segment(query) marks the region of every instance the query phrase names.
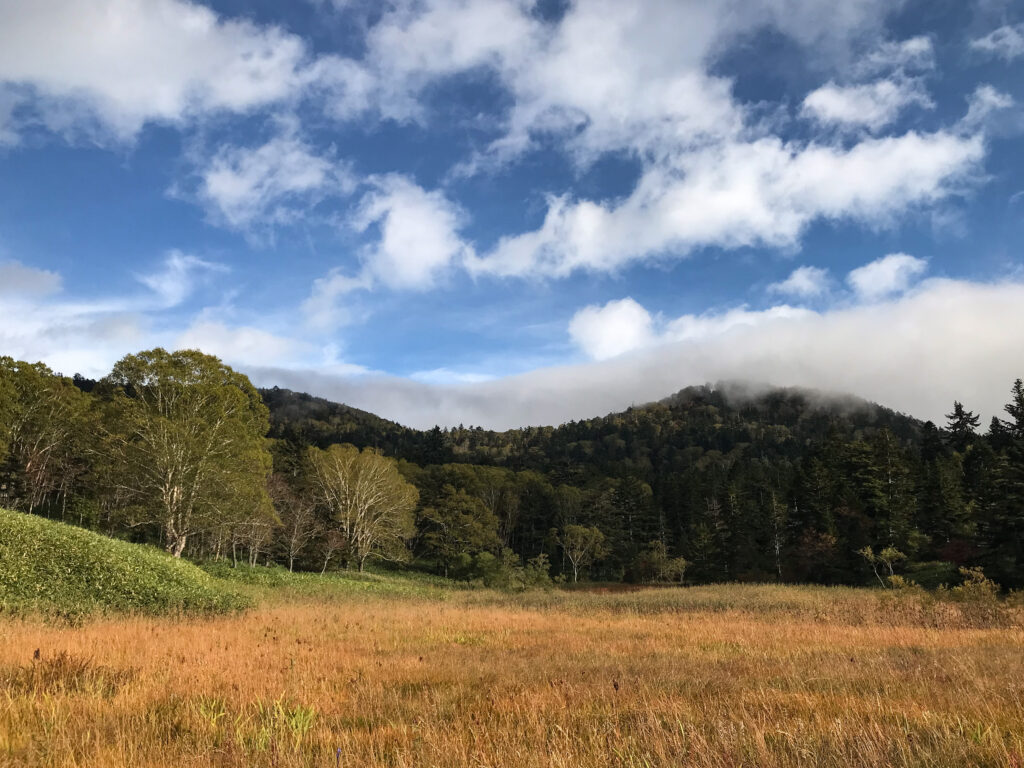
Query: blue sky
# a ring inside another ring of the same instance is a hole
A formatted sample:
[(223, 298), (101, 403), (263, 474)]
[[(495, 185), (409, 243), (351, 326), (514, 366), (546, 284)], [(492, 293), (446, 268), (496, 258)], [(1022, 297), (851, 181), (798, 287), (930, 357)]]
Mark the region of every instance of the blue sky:
[(0, 0), (0, 354), (46, 362), (61, 372), (101, 375), (123, 354), (156, 345), (201, 348), (248, 372), (257, 382), (313, 391), (419, 426), (463, 423), (502, 427), (586, 417), (666, 395), (686, 385), (730, 378), (849, 391), (927, 418), (940, 418), (955, 396), (990, 416), (1024, 368), (1024, 152), (1024, 4), (1006, 0), (850, 0), (838, 7), (813, 0), (635, 0), (390, 0), (222, 0), (204, 5), (177, 0)]

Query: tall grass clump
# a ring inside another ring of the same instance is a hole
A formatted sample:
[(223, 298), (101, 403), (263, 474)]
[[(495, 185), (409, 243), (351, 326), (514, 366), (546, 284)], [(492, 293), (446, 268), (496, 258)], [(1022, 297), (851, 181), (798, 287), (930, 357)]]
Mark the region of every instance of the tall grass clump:
[(250, 601), (226, 584), (212, 577), (190, 563), (178, 560), (155, 548), (119, 541), (82, 529), (30, 515), (0, 509), (0, 614), (37, 615), (74, 619), (100, 614), (132, 613), (137, 614), (195, 614), (232, 612), (247, 607)]

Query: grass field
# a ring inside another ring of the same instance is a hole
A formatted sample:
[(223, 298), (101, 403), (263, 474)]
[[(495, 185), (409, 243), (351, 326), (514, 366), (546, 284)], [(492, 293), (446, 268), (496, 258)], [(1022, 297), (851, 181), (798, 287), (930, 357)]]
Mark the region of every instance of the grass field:
[(0, 620), (0, 766), (467, 766), (1024, 766), (1024, 634), (1013, 617), (986, 628), (958, 610), (922, 611), (916, 600), (867, 590), (728, 586), (621, 593), (532, 593), (516, 596), (446, 589), (427, 580), (291, 578), (278, 574), (249, 579), (257, 607), (244, 614), (209, 618), (107, 618), (77, 626), (19, 619)]

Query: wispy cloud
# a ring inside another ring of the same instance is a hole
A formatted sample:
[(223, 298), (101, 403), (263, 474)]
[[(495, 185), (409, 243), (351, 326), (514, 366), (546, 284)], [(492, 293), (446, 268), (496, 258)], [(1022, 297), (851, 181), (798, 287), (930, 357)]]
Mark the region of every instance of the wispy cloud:
[(1015, 25), (1004, 25), (984, 36), (971, 41), (971, 48), (979, 52), (1002, 59), (1006, 62), (1010, 62), (1024, 55), (1024, 23)]

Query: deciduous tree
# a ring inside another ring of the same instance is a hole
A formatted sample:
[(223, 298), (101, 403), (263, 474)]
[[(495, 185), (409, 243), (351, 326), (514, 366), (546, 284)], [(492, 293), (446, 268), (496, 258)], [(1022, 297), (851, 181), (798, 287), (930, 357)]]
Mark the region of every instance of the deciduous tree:
[(216, 358), (194, 350), (168, 352), (159, 348), (122, 358), (105, 381), (115, 389), (105, 417), (105, 452), (114, 467), (115, 484), (131, 498), (137, 519), (146, 520), (155, 515), (163, 530), (165, 546), (174, 556), (180, 557), (191, 537), (209, 530), (221, 519), (256, 518), (273, 515), (265, 488), (271, 460), (264, 440), (268, 429), (268, 412), (248, 378), (236, 372)]
[(418, 498), (417, 489), (403, 479), (394, 460), (382, 456), (372, 449), (360, 450), (351, 445), (333, 445), (324, 450), (311, 447), (309, 455), (313, 485), (318, 501), (326, 510), (344, 539), (346, 561), (355, 561), (361, 572), (368, 557), (375, 556), (387, 559), (404, 559), (407, 554), (405, 544), (415, 531), (413, 512)]
[(595, 527), (588, 527), (576, 524), (564, 526), (559, 538), (559, 542), (571, 564), (573, 571), (573, 582), (578, 582), (579, 573), (595, 561), (605, 557), (608, 551), (605, 545), (605, 537), (601, 530)]

